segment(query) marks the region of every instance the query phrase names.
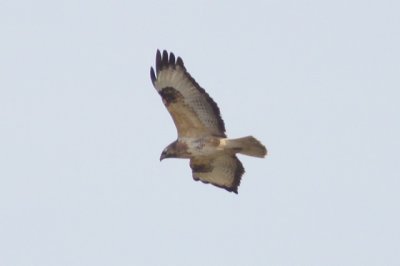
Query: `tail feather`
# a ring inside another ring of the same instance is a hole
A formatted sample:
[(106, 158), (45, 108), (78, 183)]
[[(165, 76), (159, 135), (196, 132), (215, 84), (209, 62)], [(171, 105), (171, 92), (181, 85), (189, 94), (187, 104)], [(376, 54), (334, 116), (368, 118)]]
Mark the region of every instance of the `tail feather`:
[(226, 147), (234, 150), (238, 152), (239, 153), (250, 156), (262, 158), (266, 156), (267, 155), (267, 151), (264, 145), (259, 141), (255, 138), (251, 136), (246, 136), (248, 137), (244, 137), (236, 139), (227, 139), (226, 142)]

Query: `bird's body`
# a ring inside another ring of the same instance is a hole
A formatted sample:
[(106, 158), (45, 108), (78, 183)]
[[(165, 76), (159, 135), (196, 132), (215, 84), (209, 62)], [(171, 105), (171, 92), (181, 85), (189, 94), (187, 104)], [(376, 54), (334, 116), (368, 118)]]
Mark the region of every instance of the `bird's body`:
[(205, 91), (197, 83), (185, 69), (182, 59), (178, 57), (176, 61), (174, 54), (163, 51), (163, 55), (157, 50), (156, 61), (156, 71), (151, 67), (151, 79), (154, 86), (162, 98), (164, 104), (172, 116), (178, 132), (178, 139), (165, 148), (162, 153), (160, 159), (169, 158), (179, 158), (190, 159), (190, 165), (194, 179), (217, 186), (236, 193), (242, 176), (244, 172), (244, 168), (235, 153), (239, 153), (262, 158), (266, 155), (266, 148), (252, 136), (236, 139), (228, 139), (225, 133), (225, 126), (220, 114), (218, 106)]
[[(216, 156), (219, 154), (224, 152), (223, 145), (223, 138), (214, 137), (210, 137), (192, 138), (182, 138), (177, 141), (177, 147), (179, 147), (179, 150), (183, 152), (182, 154), (178, 153), (177, 158), (191, 158), (194, 153), (198, 156)], [(186, 155), (186, 153), (189, 154), (190, 155)]]

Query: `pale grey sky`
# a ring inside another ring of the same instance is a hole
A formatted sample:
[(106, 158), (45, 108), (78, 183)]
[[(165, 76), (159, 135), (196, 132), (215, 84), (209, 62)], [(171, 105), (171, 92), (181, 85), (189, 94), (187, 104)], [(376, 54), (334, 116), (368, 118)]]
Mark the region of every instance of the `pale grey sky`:
[[(400, 118), (400, 3), (396, 1), (319, 1), (315, 0), (253, 1), (51, 1), (1, 0), (0, 8), (0, 265), (10, 266), (129, 265), (195, 265), (400, 265)], [(270, 155), (264, 160), (240, 156), (246, 170), (238, 195), (193, 181), (187, 160), (158, 160), (162, 149), (176, 138), (175, 126), (150, 81), (149, 68), (153, 65), (157, 48), (166, 49), (182, 57), (188, 70), (220, 106), (230, 138), (253, 134), (267, 146)]]

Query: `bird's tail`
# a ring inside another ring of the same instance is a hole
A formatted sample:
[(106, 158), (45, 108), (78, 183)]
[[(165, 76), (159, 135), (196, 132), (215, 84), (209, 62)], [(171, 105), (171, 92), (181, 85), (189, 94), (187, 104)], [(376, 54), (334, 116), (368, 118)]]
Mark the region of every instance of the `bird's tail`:
[(267, 151), (264, 145), (259, 141), (255, 138), (251, 136), (246, 136), (248, 137), (244, 137), (236, 139), (227, 139), (226, 142), (226, 148), (235, 150), (237, 152), (245, 155), (262, 158), (266, 156), (267, 155)]

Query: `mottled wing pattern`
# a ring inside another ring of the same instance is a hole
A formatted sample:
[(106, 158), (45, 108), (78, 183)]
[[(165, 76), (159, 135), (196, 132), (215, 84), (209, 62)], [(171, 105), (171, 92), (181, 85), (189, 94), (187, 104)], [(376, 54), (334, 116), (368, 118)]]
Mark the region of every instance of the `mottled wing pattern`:
[(237, 193), (238, 186), (240, 185), (241, 176), (243, 175), (244, 171), (243, 165), (235, 155), (228, 154), (215, 157), (195, 157), (190, 160), (190, 166), (192, 169), (192, 173), (194, 180), (199, 181), (199, 180), (205, 183), (210, 183), (218, 187), (223, 188), (231, 192)]
[(179, 56), (175, 61), (175, 57), (173, 53), (168, 54), (164, 49), (162, 56), (159, 50), (156, 56), (156, 69), (151, 68), (150, 74), (154, 86), (163, 99), (163, 102), (171, 115), (177, 128), (179, 137), (197, 137), (211, 135), (221, 137), (226, 137), (224, 123), (221, 117), (219, 108), (209, 95), (199, 85), (190, 75), (185, 68), (182, 60)]

